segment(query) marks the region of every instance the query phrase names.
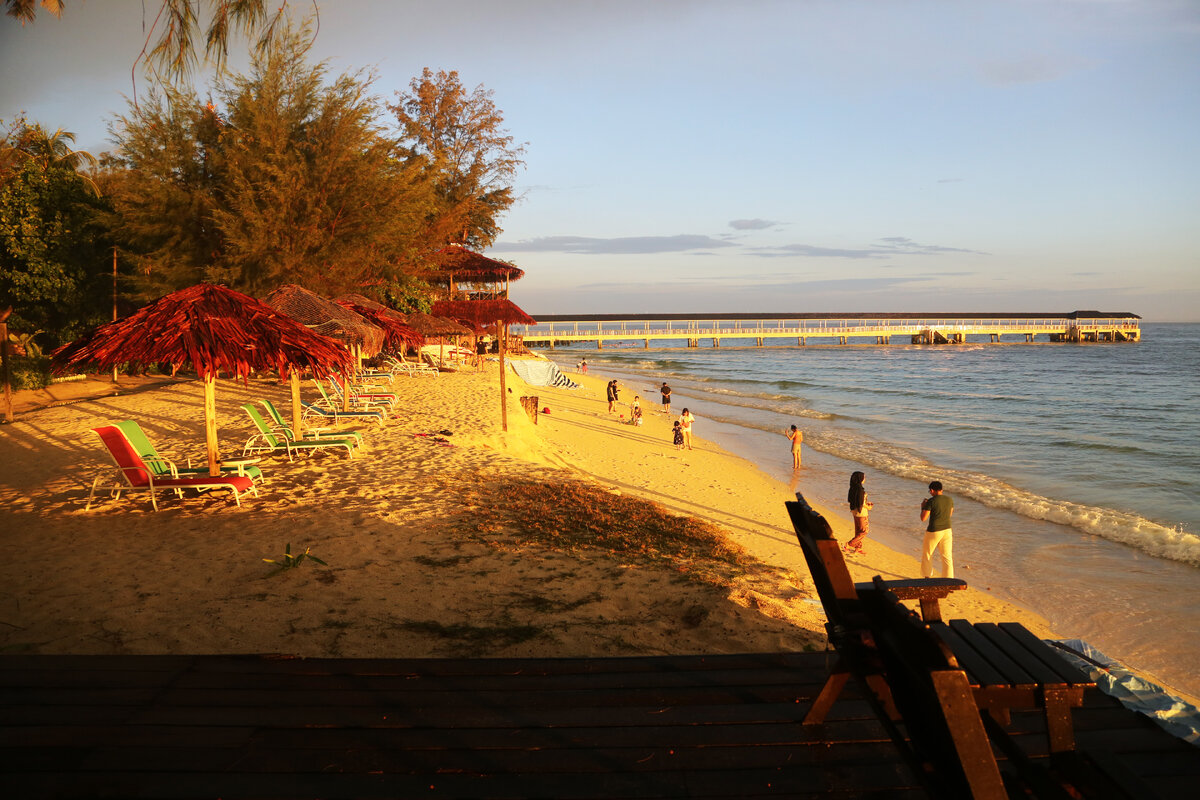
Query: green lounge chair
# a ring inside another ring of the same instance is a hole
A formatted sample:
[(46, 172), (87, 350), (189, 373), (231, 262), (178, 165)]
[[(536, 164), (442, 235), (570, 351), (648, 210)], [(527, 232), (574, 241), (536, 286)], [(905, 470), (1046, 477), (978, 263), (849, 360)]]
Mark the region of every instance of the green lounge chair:
[[(289, 439), (294, 441), (296, 439), (292, 427), (288, 424), (272, 401), (264, 399), (259, 401), (266, 413), (268, 422), (274, 425), (275, 429), (281, 432)], [(354, 431), (336, 432), (332, 438), (339, 438), (351, 440), (356, 447), (362, 446), (363, 442), (362, 434)], [(307, 428), (304, 432), (303, 441), (317, 441), (322, 439), (322, 433), (330, 429), (324, 428)]]
[[(178, 467), (174, 462), (159, 455), (137, 421), (127, 420), (115, 423), (114, 427), (119, 429), (155, 477), (176, 477), (192, 475), (208, 475), (208, 467), (192, 467), (189, 459), (187, 467)], [(262, 471), (257, 466), (249, 465), (240, 468), (236, 466), (222, 466), (219, 470), (224, 474), (244, 474), (259, 482), (265, 481)]]
[[(398, 399), (397, 394), (386, 392), (364, 392), (347, 382), (346, 388), (352, 405), (369, 408), (383, 406), (390, 408), (394, 406)], [(329, 382), (337, 401), (342, 399), (343, 388), (339, 382), (331, 377)]]
[(382, 426), (386, 415), (383, 410), (359, 410), (343, 411), (338, 407), (325, 407), (310, 403), (302, 402), (305, 419), (316, 418), (328, 421), (332, 420), (335, 425), (345, 420), (353, 420), (358, 419), (374, 421)]
[(335, 439), (307, 440), (296, 442), (275, 433), (265, 421), (252, 402), (241, 405), (259, 431), (247, 440), (243, 450), (243, 456), (261, 452), (274, 453), (284, 452), (291, 462), (293, 452), (309, 452), (334, 448), (344, 448), (349, 457), (353, 457), (354, 444), (349, 439)]
[[(336, 400), (330, 396), (320, 381), (314, 379), (313, 383), (317, 387), (322, 399), (317, 405), (336, 412), (339, 417), (344, 417), (356, 412), (369, 412), (382, 414), (386, 420), (388, 409), (387, 404), (370, 404), (362, 403), (356, 405), (353, 400), (349, 401), (351, 408), (347, 411), (342, 411), (343, 407), (340, 390)], [(336, 385), (332, 378), (331, 383)]]

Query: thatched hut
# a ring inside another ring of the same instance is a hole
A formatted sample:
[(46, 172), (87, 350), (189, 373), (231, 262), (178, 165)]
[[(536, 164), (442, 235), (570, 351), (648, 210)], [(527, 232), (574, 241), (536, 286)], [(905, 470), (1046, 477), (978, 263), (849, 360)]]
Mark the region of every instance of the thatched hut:
[(162, 362), (192, 365), (204, 383), (204, 414), (210, 475), (220, 474), (215, 406), (215, 379), (220, 372), (246, 380), (251, 372), (275, 371), (292, 378), (294, 400), (298, 402), (298, 370), (309, 370), (319, 378), (350, 367), (351, 355), (337, 342), (314, 331), (256, 299), (219, 285), (201, 284), (165, 296), (122, 319), (99, 326), (89, 334), (53, 352), (51, 369), (59, 375), (84, 366), (106, 371), (124, 363), (139, 368)]

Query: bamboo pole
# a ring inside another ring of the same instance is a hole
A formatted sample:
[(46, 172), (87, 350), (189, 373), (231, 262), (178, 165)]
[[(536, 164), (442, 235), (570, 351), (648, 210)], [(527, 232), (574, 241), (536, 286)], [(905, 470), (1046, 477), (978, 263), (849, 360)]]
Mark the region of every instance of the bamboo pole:
[(215, 372), (204, 376), (204, 406), (206, 445), (209, 471), (209, 475), (214, 477), (220, 475), (217, 435), (217, 424), (215, 398)]
[[(114, 322), (118, 320), (117, 286), (118, 280), (118, 251), (114, 245), (113, 252), (113, 268), (112, 277), (113, 299), (113, 311), (112, 318)], [(112, 375), (112, 381), (115, 385), (118, 381), (118, 369), (114, 363)]]
[(292, 400), (293, 430), (295, 440), (300, 442), (303, 438), (302, 423), (302, 411), (300, 387), (300, 377), (298, 369), (293, 366), (289, 371), (290, 375), (291, 395)]
[(503, 324), (498, 330), (498, 346), (500, 369), (500, 392), (501, 406), (502, 428), (504, 432), (508, 432), (507, 405), (506, 395), (507, 395), (505, 362), (506, 346), (507, 324)]
[(2, 372), (4, 403), (4, 420), (10, 423), (14, 421), (14, 413), (12, 397), (10, 360), (10, 351), (7, 320), (13, 311), (11, 306), (0, 312), (0, 368)]

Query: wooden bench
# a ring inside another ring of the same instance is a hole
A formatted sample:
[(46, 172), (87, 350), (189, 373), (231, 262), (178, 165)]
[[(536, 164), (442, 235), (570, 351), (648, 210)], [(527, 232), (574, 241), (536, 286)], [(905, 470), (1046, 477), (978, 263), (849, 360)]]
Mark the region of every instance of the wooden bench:
[[(798, 492), (796, 501), (786, 505), (827, 619), (826, 628), (830, 643), (837, 653), (837, 660), (824, 686), (804, 718), (804, 725), (820, 724), (834, 704), (851, 674), (859, 676), (877, 696), (886, 698), (888, 690), (870, 637), (868, 620), (862, 612), (859, 591), (872, 591), (872, 583), (855, 584), (846, 565), (841, 549), (827, 521), (806, 502), (802, 494)], [(921, 579), (890, 582), (889, 587), (897, 596), (918, 601), (926, 621), (941, 621), (940, 600), (953, 591), (965, 588), (966, 582), (955, 579)]]
[[(1154, 794), (1109, 754), (1076, 753), (1070, 709), (1082, 705), (1084, 690), (1096, 686), (1087, 676), (1061, 659), (1056, 652), (1018, 623), (983, 623), (924, 621), (902, 604), (888, 582), (876, 575), (873, 591), (862, 593), (863, 605), (890, 692), (887, 702), (899, 710), (905, 731), (901, 732), (880, 716), (918, 775), (923, 776), (934, 797), (995, 799), (1030, 795), (1042, 798), (1149, 798)], [(1041, 708), (1045, 716), (1048, 750), (1044, 755), (1017, 744), (1005, 730), (1011, 709)], [(1008, 758), (1004, 775), (993, 752), (993, 743)]]

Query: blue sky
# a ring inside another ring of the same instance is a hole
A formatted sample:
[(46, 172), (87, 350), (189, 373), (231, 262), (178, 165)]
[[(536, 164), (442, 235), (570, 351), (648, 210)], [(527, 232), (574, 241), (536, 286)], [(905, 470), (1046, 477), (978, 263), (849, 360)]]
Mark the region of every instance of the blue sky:
[[(1198, 0), (744, 0), (720, 2), (539, 0), (406, 2), (323, 0), (315, 52), (336, 71), (373, 67), (376, 93), (389, 99), (425, 67), (458, 71), (465, 86), (491, 89), (513, 137), (527, 145), (526, 166), (517, 180), (521, 200), (503, 220), (504, 233), (489, 253), (521, 265), (528, 275), (513, 287), (513, 299), (532, 313), (671, 311), (1134, 311), (1153, 321), (1200, 320), (1200, 7)], [(31, 27), (0, 19), (0, 118), (25, 110), (44, 126), (77, 132), (79, 148), (107, 150), (106, 124), (132, 91), (130, 68), (142, 45), (143, 0), (70, 2), (62, 21), (44, 15)]]

